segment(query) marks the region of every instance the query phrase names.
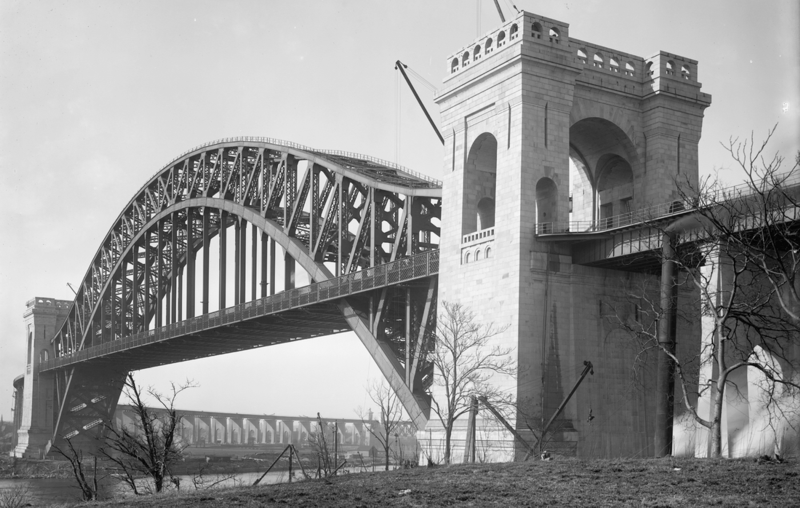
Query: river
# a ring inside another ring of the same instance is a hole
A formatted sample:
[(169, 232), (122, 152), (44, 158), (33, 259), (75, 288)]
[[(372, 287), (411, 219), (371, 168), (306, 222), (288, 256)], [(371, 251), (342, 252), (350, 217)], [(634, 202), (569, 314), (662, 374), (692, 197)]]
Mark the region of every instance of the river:
[[(40, 506), (63, 502), (77, 502), (81, 500), (80, 490), (73, 479), (0, 479), (0, 507), (4, 499), (16, 490), (26, 489), (29, 502), (34, 506)], [(203, 478), (206, 488), (214, 488), (241, 485), (251, 485), (263, 473), (241, 473), (231, 478), (221, 480), (227, 475), (209, 475)], [(100, 483), (100, 498), (105, 499), (125, 497), (132, 495), (129, 488), (121, 481), (111, 478), (105, 478)], [(271, 472), (260, 482), (270, 484), (286, 482), (288, 478), (288, 472)], [(192, 477), (188, 475), (179, 476), (182, 490), (194, 490)], [(139, 488), (146, 489), (147, 480), (142, 480)], [(295, 478), (298, 478), (300, 473), (296, 472)]]

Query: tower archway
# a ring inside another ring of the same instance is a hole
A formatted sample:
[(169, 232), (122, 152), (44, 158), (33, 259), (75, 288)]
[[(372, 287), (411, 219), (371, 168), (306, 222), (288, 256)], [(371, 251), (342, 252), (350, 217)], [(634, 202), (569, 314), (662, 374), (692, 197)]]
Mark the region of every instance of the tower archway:
[(496, 138), (490, 133), (483, 133), (477, 137), (470, 147), (465, 167), (464, 180), (462, 234), (467, 234), (494, 226), (496, 177), (497, 167), (497, 152), (498, 144)]
[[(571, 220), (578, 221), (601, 220), (600, 227), (608, 227), (620, 225), (603, 222), (631, 211), (637, 207), (635, 186), (641, 179), (643, 170), (636, 148), (627, 134), (618, 125), (604, 118), (590, 117), (575, 122), (570, 128), (570, 195), (572, 199)], [(616, 222), (625, 222), (623, 218)]]

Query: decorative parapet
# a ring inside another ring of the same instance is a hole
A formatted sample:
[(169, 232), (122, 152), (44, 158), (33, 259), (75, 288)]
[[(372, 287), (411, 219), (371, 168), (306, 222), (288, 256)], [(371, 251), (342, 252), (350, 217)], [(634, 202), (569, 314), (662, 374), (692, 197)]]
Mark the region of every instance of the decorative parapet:
[(569, 37), (569, 24), (524, 11), (500, 27), (489, 32), (448, 56), (446, 63), (447, 68), (445, 82), (463, 74), (471, 68), (480, 65), (508, 48), (523, 44), (537, 52), (546, 47), (572, 53), (572, 60), (582, 72), (578, 79), (583, 82), (644, 97), (652, 93), (667, 92), (691, 99), (710, 103), (711, 97), (699, 91), (701, 85), (698, 81), (698, 61), (662, 51), (649, 58), (645, 58)]
[(53, 298), (45, 297), (34, 297), (26, 302), (26, 308), (30, 309), (33, 308), (44, 308), (67, 309), (70, 307), (73, 302), (64, 300), (58, 300)]
[(516, 18), (493, 30), (450, 55), (447, 59), (447, 75), (445, 81), (461, 73), (467, 69), (491, 57), (502, 50), (525, 41), (550, 45), (569, 46), (568, 24), (535, 14), (522, 11)]
[(590, 71), (633, 81), (641, 84), (644, 75), (645, 59), (641, 57), (573, 38), (571, 42), (571, 46), (575, 52), (575, 61), (579, 64), (584, 66), (584, 72)]
[(495, 233), (494, 227), (485, 229), (462, 236), (461, 255), (462, 264), (470, 263), (493, 257)]
[(39, 315), (53, 315), (63, 317), (70, 309), (73, 303), (72, 301), (60, 300), (47, 297), (34, 297), (26, 302), (26, 308), (23, 313), (23, 317), (27, 318), (35, 313)]
[(491, 227), (467, 234), (462, 236), (462, 246), (469, 245), (476, 243), (482, 243), (483, 241), (487, 241), (487, 239), (493, 239), (495, 232), (494, 227)]

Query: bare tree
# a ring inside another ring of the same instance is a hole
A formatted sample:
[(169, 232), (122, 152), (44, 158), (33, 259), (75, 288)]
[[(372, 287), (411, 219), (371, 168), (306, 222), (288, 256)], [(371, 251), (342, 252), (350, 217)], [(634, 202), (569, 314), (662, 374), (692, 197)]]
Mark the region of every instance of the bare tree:
[(401, 421), (403, 414), (402, 404), (393, 389), (386, 385), (384, 381), (373, 380), (367, 388), (367, 393), (372, 402), (377, 405), (380, 413), (380, 429), (373, 429), (372, 424), (366, 411), (360, 407), (356, 412), (371, 434), (380, 444), (384, 450), (385, 460), (385, 471), (389, 470), (392, 439)]
[(701, 193), (697, 208), (702, 217), (716, 233), (735, 249), (743, 262), (771, 287), (768, 294), (793, 323), (800, 325), (800, 225), (800, 150), (795, 156), (794, 165), (787, 171), (782, 169), (785, 159), (777, 153), (769, 159), (764, 153), (770, 139), (776, 130), (776, 126), (768, 132), (765, 140), (759, 145), (755, 144), (752, 133), (749, 140), (730, 139), (728, 145), (723, 145), (737, 165), (746, 175), (745, 185), (731, 191), (719, 190), (717, 185), (707, 185), (709, 192)]
[[(731, 388), (730, 375), (738, 369), (750, 367), (760, 370), (767, 380), (766, 396), (773, 403), (784, 394), (800, 388), (795, 380), (782, 374), (779, 364), (798, 367), (797, 349), (800, 344), (800, 307), (798, 273), (800, 266), (799, 205), (798, 201), (800, 153), (787, 173), (779, 171), (784, 159), (778, 155), (768, 158), (763, 154), (775, 129), (771, 129), (763, 143), (755, 145), (752, 137), (748, 140), (731, 139), (725, 147), (747, 176), (744, 185), (724, 189), (717, 178), (707, 178), (697, 190), (685, 185), (681, 192), (688, 213), (662, 229), (664, 248), (658, 255), (662, 266), (671, 264), (674, 269), (673, 281), (665, 283), (663, 274), (660, 288), (644, 286), (631, 294), (640, 309), (640, 319), (623, 318), (617, 313), (620, 324), (639, 340), (641, 355), (650, 350), (659, 350), (670, 360), (686, 406), (696, 422), (710, 431), (710, 457), (720, 457), (722, 448), (721, 430), (723, 402), (726, 388)], [(705, 338), (698, 355), (681, 359), (676, 354), (674, 344), (665, 334), (677, 319), (701, 319)], [(709, 389), (713, 405), (707, 419), (700, 415), (689, 394), (694, 384), (701, 395)], [(676, 305), (675, 298), (680, 287), (689, 287), (694, 300)]]
[(336, 476), (338, 472), (348, 461), (344, 460), (339, 464), (339, 430), (337, 422), (326, 422), (317, 412), (317, 422), (316, 429), (308, 437), (308, 444), (317, 456), (318, 460), (318, 477), (322, 477), (327, 478), (331, 476)]
[(93, 455), (93, 474), (90, 480), (87, 476), (85, 469), (83, 451), (75, 448), (71, 440), (68, 437), (65, 441), (67, 445), (66, 450), (54, 445), (52, 448), (69, 462), (72, 468), (74, 477), (81, 491), (83, 501), (90, 501), (98, 499), (97, 464), (97, 457)]
[(493, 324), (479, 324), (471, 311), (457, 303), (443, 302), (437, 325), (435, 346), (430, 354), (430, 359), (435, 371), (433, 387), (439, 387), (431, 390), (432, 408), (443, 426), (445, 434), (444, 463), (449, 464), (451, 456), (451, 438), (455, 421), (469, 411), (471, 396), (483, 396), (501, 406), (509, 401), (509, 397), (491, 384), (491, 379), (494, 374), (515, 375), (515, 362), (511, 355), (513, 349), (491, 344), (492, 340), (503, 332), (507, 327), (498, 328)]
[[(133, 408), (135, 429), (123, 427), (118, 429), (110, 424), (106, 424), (105, 446), (100, 450), (103, 455), (120, 468), (124, 480), (136, 495), (140, 494), (134, 479), (141, 476), (152, 478), (155, 492), (162, 492), (165, 480), (171, 476), (171, 468), (174, 463), (180, 460), (186, 445), (178, 439), (182, 418), (175, 407), (175, 401), (178, 395), (185, 390), (197, 386), (192, 382), (187, 380), (183, 385), (171, 384), (170, 394), (164, 395), (152, 388), (144, 390), (136, 383), (132, 373), (126, 379), (124, 392)], [(147, 406), (145, 398), (150, 397), (164, 409), (157, 411)]]

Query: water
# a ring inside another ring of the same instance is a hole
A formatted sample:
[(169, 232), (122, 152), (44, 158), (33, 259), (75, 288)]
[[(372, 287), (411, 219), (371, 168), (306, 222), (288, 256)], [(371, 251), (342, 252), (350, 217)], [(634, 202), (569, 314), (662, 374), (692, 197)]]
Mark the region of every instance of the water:
[[(41, 506), (53, 503), (66, 502), (76, 502), (81, 500), (81, 493), (74, 479), (0, 479), (0, 505), (4, 495), (8, 495), (14, 489), (27, 489), (28, 501), (35, 506)], [(205, 476), (203, 488), (213, 488), (228, 487), (240, 485), (250, 485), (264, 473), (241, 473), (229, 478), (225, 474)], [(98, 481), (101, 500), (124, 497), (132, 495), (128, 486), (119, 480), (112, 478), (106, 478)], [(261, 480), (261, 484), (269, 484), (280, 483), (288, 481), (288, 472), (270, 472)], [(194, 490), (191, 476), (183, 474), (180, 478), (181, 490), (186, 491)], [(147, 488), (147, 480), (137, 481), (137, 487), (143, 491)], [(299, 478), (300, 474), (298, 470), (294, 478)]]

